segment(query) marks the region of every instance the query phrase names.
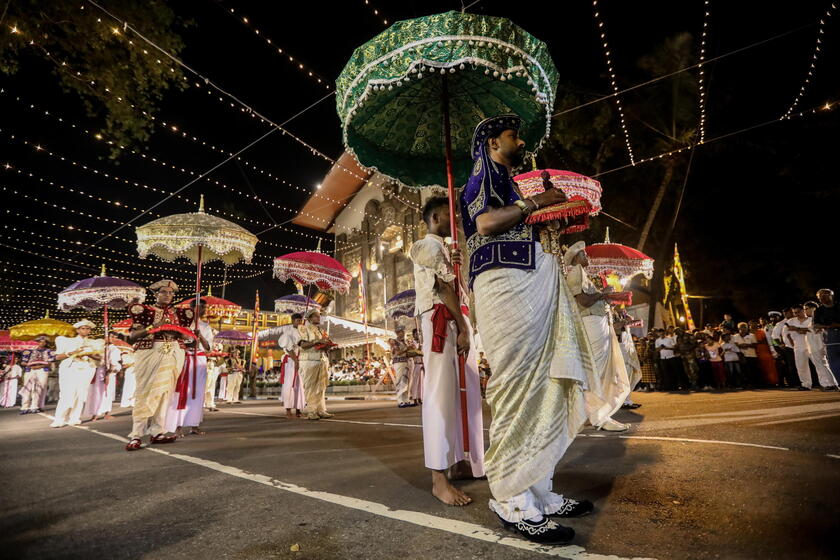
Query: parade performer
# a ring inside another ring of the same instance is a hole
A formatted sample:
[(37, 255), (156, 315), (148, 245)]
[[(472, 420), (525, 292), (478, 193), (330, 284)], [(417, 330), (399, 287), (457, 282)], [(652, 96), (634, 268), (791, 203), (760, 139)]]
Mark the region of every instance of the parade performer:
[(397, 325), (395, 329), (396, 338), (388, 341), (391, 352), (391, 362), (393, 367), (394, 373), (397, 403), (399, 408), (404, 408), (412, 406), (409, 396), (409, 359), (408, 355), (409, 347), (405, 340), (405, 326)]
[(566, 277), (568, 286), (576, 301), (595, 361), (596, 373), (587, 380), (586, 401), (587, 413), (590, 423), (599, 429), (609, 431), (626, 431), (630, 426), (611, 419), (612, 415), (621, 407), (630, 392), (630, 382), (621, 351), (621, 346), (612, 327), (612, 315), (609, 303), (603, 298), (612, 288), (608, 286), (599, 289), (589, 277), (585, 269), (588, 264), (584, 241), (578, 241), (566, 251), (563, 258), (567, 271)]
[(574, 538), (574, 531), (549, 518), (581, 515), (592, 511), (592, 503), (568, 499), (552, 492), (553, 471), (586, 419), (583, 390), (593, 365), (580, 318), (555, 256), (544, 253), (531, 226), (524, 223), (526, 216), (537, 208), (566, 201), (565, 193), (553, 187), (524, 201), (511, 177), (511, 170), (522, 163), (525, 152), (524, 142), (517, 136), (522, 120), (514, 114), (485, 119), (476, 128), (472, 141), (473, 171), (461, 195), (461, 212), (468, 251), (470, 283), (475, 295), (477, 325), (493, 374), (487, 386), (487, 400), (491, 408), (490, 447), (484, 457), (492, 498), (490, 506), (506, 528), (530, 540), (544, 544), (561, 544)]
[(307, 321), (299, 327), (301, 339), (298, 344), (300, 348), (299, 365), (300, 376), (302, 381), (305, 399), (305, 412), (309, 420), (318, 420), (322, 418), (330, 418), (334, 416), (326, 411), (325, 394), (328, 378), (329, 361), (327, 353), (332, 344), (326, 333), (320, 326), (320, 313), (312, 309), (306, 316)]
[(207, 377), (205, 386), (204, 403), (204, 407), (209, 411), (218, 411), (218, 409), (215, 405), (215, 393), (217, 381), (222, 368), (217, 358), (214, 357), (207, 360)]
[(116, 382), (117, 376), (122, 366), (120, 359), (121, 353), (118, 347), (114, 343), (120, 339), (112, 334), (109, 338), (109, 344), (101, 362), (88, 389), (88, 393), (85, 405), (85, 416), (90, 416), (90, 420), (95, 421), (101, 418), (110, 419), (116, 392)]
[(240, 398), (241, 388), (245, 370), (245, 362), (240, 356), (240, 349), (234, 348), (231, 352), (226, 364), (227, 378), (225, 400), (226, 402), (240, 404), (241, 402)]
[(421, 349), (421, 343), (418, 329), (414, 329), (412, 333), (412, 339), (409, 343), (410, 352), (416, 354), (409, 359), (409, 398), (413, 405), (418, 405), (422, 404), (423, 395), (424, 371)]
[(621, 407), (627, 409), (636, 409), (641, 407), (641, 404), (633, 402), (631, 396), (642, 378), (642, 368), (633, 338), (626, 325), (634, 319), (622, 311), (621, 316), (614, 321), (614, 327), (618, 338), (623, 359), (629, 379), (629, 384), (630, 390)]
[(833, 374), (829, 368), (826, 355), (824, 351), (820, 353), (820, 344), (814, 350), (809, 342), (817, 342), (817, 337), (812, 336), (810, 340), (808, 334), (812, 334), (812, 317), (807, 316), (803, 306), (799, 304), (792, 306), (793, 317), (787, 320), (788, 337), (793, 346), (796, 369), (801, 385), (800, 390), (811, 390), (813, 382), (809, 365), (809, 361), (814, 365), (821, 387), (836, 387), (837, 384)]
[(227, 364), (227, 360), (224, 360), (219, 363), (218, 374), (219, 383), (218, 390), (216, 397), (218, 400), (225, 401), (227, 396), (227, 382), (229, 375)]
[(286, 352), (281, 364), (281, 399), (286, 410), (286, 418), (301, 417), (301, 412), (305, 406), (304, 392), (299, 370), (300, 338), (299, 328), (303, 322), (303, 318), (301, 314), (296, 313), (291, 316), (292, 322), (288, 329), (284, 329), (283, 333), (278, 341), (278, 345)]
[(16, 403), (18, 394), (18, 387), (23, 370), (16, 360), (14, 354), (11, 354), (8, 363), (4, 363), (0, 375), (0, 408), (5, 408), (14, 407)]
[(21, 355), (21, 363), (24, 371), (23, 378), (23, 386), (20, 391), (22, 399), (20, 414), (24, 414), (42, 412), (47, 392), (49, 375), (53, 364), (56, 359), (55, 351), (48, 347), (48, 336), (41, 335), (34, 339), (38, 344), (37, 348), (23, 351)]
[(184, 366), (185, 354), (183, 341), (175, 335), (164, 331), (149, 334), (148, 330), (168, 324), (189, 328), (194, 315), (192, 309), (181, 309), (170, 306), (179, 285), (171, 280), (160, 280), (149, 287), (155, 294), (155, 305), (135, 304), (129, 307), (129, 315), (132, 320), (129, 341), (134, 343), (135, 353), (134, 373), (136, 382), (135, 403), (132, 412), (132, 428), (126, 450), (131, 451), (142, 448), (142, 437), (149, 433), (151, 443), (161, 444), (174, 442), (177, 436), (164, 434), (164, 426), (170, 398), (175, 388), (175, 383)]
[(821, 305), (814, 312), (813, 326), (823, 330), (827, 356), (828, 361), (831, 369), (836, 375), (840, 375), (840, 308), (835, 301), (834, 292), (829, 289), (825, 288), (819, 290), (816, 295)]
[(89, 338), (90, 333), (94, 326), (92, 322), (86, 319), (73, 324), (78, 335), (74, 337), (66, 337), (60, 336), (56, 338), (56, 359), (61, 360), (59, 367), (59, 398), (54, 415), (54, 422), (49, 426), (57, 428), (66, 425), (77, 425), (81, 423), (81, 417), (91, 382), (100, 363), (104, 350), (103, 341)]
[[(413, 262), (416, 295), (415, 304), (415, 316), (420, 320), (424, 370), (424, 399), (422, 418), (425, 466), (432, 471), (432, 494), (445, 504), (463, 506), (473, 502), (469, 496), (452, 485), (447, 476), (448, 469), (452, 478), (481, 477), (485, 475), (484, 456), (484, 437), (477, 353), (472, 335), (473, 329), (456, 296), (455, 286), (454, 263), (460, 264), (460, 255), (450, 253), (443, 240), (451, 235), (448, 198), (434, 197), (427, 201), (422, 211), (429, 233), (411, 246), (410, 257)], [(469, 454), (465, 453), (459, 381), (459, 354), (464, 356), (464, 369), (466, 385), (466, 412), (469, 442)]]
[[(200, 298), (198, 308), (199, 317), (197, 330), (194, 320), (190, 325), (190, 329), (197, 332), (197, 339), (186, 347), (185, 365), (176, 383), (176, 388), (171, 397), (164, 427), (166, 432), (175, 432), (178, 436), (183, 437), (183, 428), (188, 426), (190, 435), (202, 435), (206, 434), (199, 427), (203, 418), (205, 395), (207, 380), (207, 360), (206, 353), (212, 348), (214, 333), (209, 323), (203, 320), (206, 310), (206, 300)], [(193, 358), (194, 347), (197, 343), (198, 349)]]
[(121, 362), (123, 366), (123, 382), (120, 406), (124, 408), (129, 408), (134, 406), (134, 396), (136, 388), (136, 379), (134, 373), (135, 358), (133, 350), (126, 349), (121, 352)]

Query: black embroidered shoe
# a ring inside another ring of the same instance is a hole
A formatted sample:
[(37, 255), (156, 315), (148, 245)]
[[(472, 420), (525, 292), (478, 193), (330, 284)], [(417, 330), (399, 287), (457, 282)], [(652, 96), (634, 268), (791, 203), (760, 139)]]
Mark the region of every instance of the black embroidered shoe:
[(500, 517), (499, 519), (505, 529), (521, 536), (527, 540), (540, 544), (547, 545), (561, 545), (569, 543), (575, 536), (574, 530), (568, 527), (562, 526), (546, 517), (539, 521), (535, 521), (523, 520), (515, 523), (509, 522)]
[(591, 501), (585, 500), (580, 501), (572, 499), (564, 499), (564, 505), (556, 512), (548, 516), (553, 517), (567, 518), (576, 517), (581, 517), (590, 514), (595, 509)]

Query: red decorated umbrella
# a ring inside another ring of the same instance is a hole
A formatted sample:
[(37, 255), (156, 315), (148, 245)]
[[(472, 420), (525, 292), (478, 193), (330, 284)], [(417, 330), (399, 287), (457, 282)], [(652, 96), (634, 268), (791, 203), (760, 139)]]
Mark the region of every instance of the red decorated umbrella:
[[(206, 316), (212, 318), (228, 318), (235, 317), (241, 311), (241, 306), (233, 302), (210, 295), (200, 297), (206, 302)], [(195, 298), (190, 298), (175, 305), (180, 308), (193, 308), (195, 305)]]
[(0, 333), (0, 351), (9, 352), (17, 352), (38, 347), (38, 343), (33, 340), (25, 341), (12, 339), (8, 330), (2, 330)]
[(653, 276), (654, 259), (635, 249), (621, 244), (609, 242), (609, 232), (607, 232), (605, 242), (586, 246), (585, 250), (589, 261), (587, 272), (591, 275), (599, 275), (604, 276), (611, 273), (615, 273), (623, 280), (640, 274), (649, 279)]
[(561, 222), (558, 233), (572, 233), (582, 231), (588, 228), (588, 217), (597, 215), (601, 210), (601, 200), (602, 188), (598, 181), (584, 175), (569, 171), (548, 169), (544, 170), (536, 170), (515, 176), (514, 180), (525, 198), (545, 192), (546, 181), (555, 188), (562, 189), (568, 201), (541, 208), (531, 213), (526, 219), (527, 224), (535, 224), (557, 220)]
[(303, 251), (292, 253), (278, 257), (274, 261), (273, 273), (275, 277), (282, 281), (291, 279), (301, 284), (315, 286), (322, 290), (334, 290), (343, 294), (348, 292), (352, 276), (340, 262), (324, 253)]
[(111, 327), (111, 331), (119, 333), (119, 334), (128, 335), (132, 326), (133, 322), (132, 318), (128, 318), (113, 324)]

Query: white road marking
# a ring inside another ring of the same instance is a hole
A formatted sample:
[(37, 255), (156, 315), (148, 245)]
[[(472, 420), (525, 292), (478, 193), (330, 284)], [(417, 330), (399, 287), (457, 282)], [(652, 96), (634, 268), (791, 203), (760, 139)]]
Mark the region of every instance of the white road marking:
[(771, 449), (786, 451), (790, 451), (790, 449), (785, 447), (764, 445), (758, 444), (739, 442), (712, 440), (685, 438), (666, 437), (644, 436), (617, 436), (621, 439), (635, 439), (654, 440), (673, 441), (698, 443), (717, 444), (752, 447)]
[(765, 422), (755, 423), (751, 424), (754, 426), (765, 426), (788, 423), (799, 422), (833, 417), (840, 416), (840, 411), (837, 412), (824, 414), (820, 414), (802, 417), (785, 419), (778, 420)]
[[(552, 547), (538, 545), (522, 539), (500, 535), (483, 526), (472, 523), (434, 516), (420, 512), (392, 509), (385, 505), (370, 501), (326, 492), (311, 490), (304, 487), (274, 479), (268, 476), (244, 471), (235, 467), (204, 459), (165, 451), (155, 447), (144, 447), (145, 450), (242, 479), (265, 485), (280, 490), (391, 519), (446, 532), (477, 540), (570, 560), (654, 560), (649, 558), (633, 557), (633, 558), (587, 553), (583, 547), (572, 545)], [(72, 426), (72, 427), (125, 443), (129, 442), (128, 438), (93, 429), (86, 426)], [(55, 418), (41, 412), (42, 417)]]
[(831, 458), (840, 459), (840, 455), (828, 454), (826, 454), (827, 456)]

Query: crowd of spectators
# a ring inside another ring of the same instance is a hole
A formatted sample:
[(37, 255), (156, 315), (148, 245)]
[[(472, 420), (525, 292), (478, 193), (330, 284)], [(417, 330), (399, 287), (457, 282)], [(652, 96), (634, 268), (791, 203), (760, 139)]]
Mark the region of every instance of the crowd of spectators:
[(805, 391), (818, 386), (825, 391), (837, 391), (837, 376), (840, 365), (837, 354), (840, 350), (840, 319), (831, 290), (819, 290), (819, 302), (811, 301), (786, 308), (780, 312), (772, 311), (756, 320), (736, 323), (730, 314), (725, 314), (719, 325), (706, 324), (703, 329), (690, 330), (678, 327), (651, 330), (645, 337), (636, 339), (636, 346), (643, 372), (640, 390), (697, 390), (787, 387)]

